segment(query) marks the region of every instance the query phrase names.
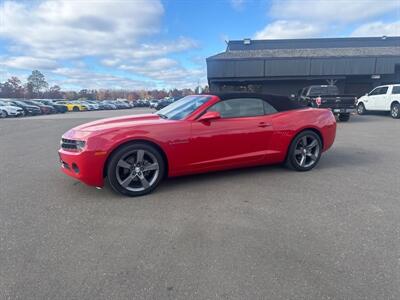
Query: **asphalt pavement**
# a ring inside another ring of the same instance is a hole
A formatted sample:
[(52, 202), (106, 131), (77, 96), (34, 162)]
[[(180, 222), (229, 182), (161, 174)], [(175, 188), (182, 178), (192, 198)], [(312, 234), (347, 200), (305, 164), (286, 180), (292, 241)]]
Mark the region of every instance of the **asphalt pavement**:
[(0, 119), (0, 299), (400, 299), (400, 122), (385, 115), (354, 116), (348, 123), (339, 123), (336, 142), (331, 150), (323, 155), (317, 168), (309, 172), (299, 173), (277, 166), (266, 166), (178, 178), (165, 181), (153, 194), (138, 198), (126, 198), (113, 193), (109, 187), (99, 190), (86, 186), (60, 173), (57, 152), (61, 135), (72, 127), (98, 118), (144, 112), (147, 109), (74, 113), (18, 119)]

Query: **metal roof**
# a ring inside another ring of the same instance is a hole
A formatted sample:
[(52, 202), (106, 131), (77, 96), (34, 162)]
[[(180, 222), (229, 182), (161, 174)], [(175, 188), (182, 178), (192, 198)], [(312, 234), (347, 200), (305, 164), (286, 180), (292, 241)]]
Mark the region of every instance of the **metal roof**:
[(304, 39), (280, 40), (250, 40), (250, 43), (244, 43), (244, 41), (229, 41), (225, 52), (210, 57), (206, 60), (223, 59), (262, 58), (301, 58), (324, 57), (353, 57), (384, 56), (400, 56), (400, 37), (380, 37), (376, 38), (348, 38)]
[(371, 47), (349, 48), (325, 48), (303, 49), (275, 49), (253, 50), (247, 50), (229, 51), (218, 54), (207, 59), (229, 59), (252, 58), (301, 58), (324, 57), (338, 57), (383, 56), (400, 56), (400, 46), (398, 47)]
[(265, 78), (309, 76), (335, 76), (356, 75), (389, 74), (395, 73), (396, 65), (400, 65), (400, 37), (389, 37), (385, 38), (353, 38), (319, 39), (283, 40), (261, 40), (245, 41), (229, 41), (226, 52), (207, 58), (207, 68), (208, 78)]

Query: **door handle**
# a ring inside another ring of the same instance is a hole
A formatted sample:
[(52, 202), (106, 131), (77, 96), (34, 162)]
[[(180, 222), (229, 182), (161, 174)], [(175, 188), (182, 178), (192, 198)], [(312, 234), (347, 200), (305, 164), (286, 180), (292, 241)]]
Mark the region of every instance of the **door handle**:
[(264, 128), (272, 126), (272, 124), (263, 122), (260, 122), (258, 125), (258, 127)]

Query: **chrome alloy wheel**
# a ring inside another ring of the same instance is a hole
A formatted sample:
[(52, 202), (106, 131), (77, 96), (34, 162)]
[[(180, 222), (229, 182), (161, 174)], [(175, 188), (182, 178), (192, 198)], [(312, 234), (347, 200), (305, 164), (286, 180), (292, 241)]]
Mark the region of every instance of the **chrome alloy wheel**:
[(139, 149), (131, 151), (122, 156), (118, 162), (115, 170), (116, 174), (116, 178), (118, 182), (121, 186), (127, 190), (131, 191), (136, 192), (144, 191), (148, 189), (156, 182), (158, 178), (160, 173), (159, 168), (159, 164), (155, 156), (150, 152), (146, 150)]
[(399, 105), (393, 105), (391, 109), (391, 116), (394, 118), (398, 118), (399, 116)]
[(320, 145), (318, 141), (315, 137), (310, 135), (306, 135), (299, 139), (296, 145), (294, 153), (295, 161), (299, 166), (304, 168), (308, 168), (315, 164), (318, 160), (320, 152)]

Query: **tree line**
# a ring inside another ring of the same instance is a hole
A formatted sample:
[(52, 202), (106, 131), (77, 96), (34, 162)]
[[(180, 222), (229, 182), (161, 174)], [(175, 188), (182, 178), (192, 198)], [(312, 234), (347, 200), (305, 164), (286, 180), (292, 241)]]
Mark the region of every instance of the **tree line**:
[[(179, 89), (161, 90), (157, 89), (149, 90), (125, 90), (103, 89), (83, 89), (79, 91), (63, 91), (60, 86), (56, 85), (50, 86), (46, 80), (45, 76), (38, 70), (35, 69), (24, 84), (18, 77), (13, 76), (4, 82), (0, 82), (0, 98), (4, 98), (45, 99), (60, 99), (75, 100), (79, 99), (94, 100), (113, 100), (121, 98), (130, 100), (145, 99), (161, 99), (167, 97), (179, 98), (188, 95), (201, 92), (198, 86), (195, 90), (189, 89)], [(201, 89), (204, 93), (208, 91), (208, 86)]]

